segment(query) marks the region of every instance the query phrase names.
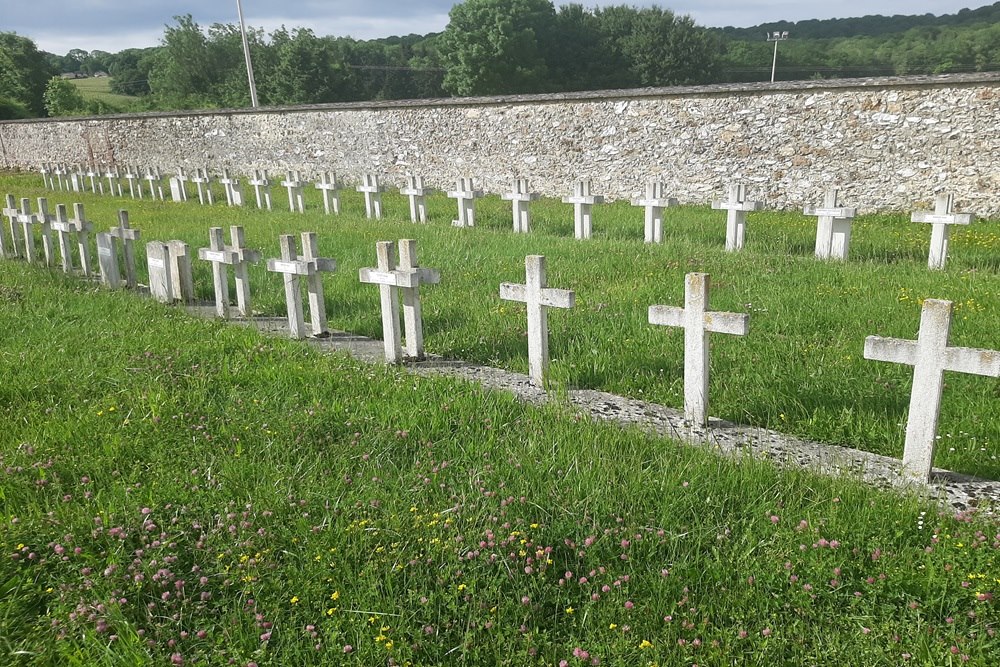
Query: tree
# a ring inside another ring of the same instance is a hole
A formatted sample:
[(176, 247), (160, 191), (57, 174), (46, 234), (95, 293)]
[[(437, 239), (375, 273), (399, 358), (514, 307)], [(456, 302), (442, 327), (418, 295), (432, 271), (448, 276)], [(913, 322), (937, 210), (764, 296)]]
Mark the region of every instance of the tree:
[(550, 0), (467, 0), (451, 8), (449, 24), (439, 39), (439, 46), (446, 69), (443, 87), (452, 94), (465, 95), (538, 92), (546, 89), (549, 81), (542, 43), (546, 36), (551, 34), (555, 20), (555, 10)]
[(84, 111), (86, 107), (86, 102), (75, 85), (70, 81), (57, 76), (52, 78), (49, 82), (44, 93), (44, 101), (46, 110), (49, 116), (61, 116), (78, 114)]
[(717, 78), (720, 68), (720, 45), (716, 37), (704, 29), (697, 27), (689, 16), (677, 16), (668, 10), (656, 7), (639, 10), (633, 7), (618, 6), (600, 10), (597, 14), (614, 59), (626, 61), (633, 85), (651, 86), (685, 85), (714, 82)]
[(207, 38), (191, 15), (175, 16), (177, 26), (167, 26), (163, 38), (163, 46), (155, 55), (149, 75), (149, 84), (152, 92), (171, 108), (187, 108), (207, 104), (217, 76), (215, 65), (211, 58)]
[(49, 79), (58, 73), (48, 62), (44, 53), (39, 51), (32, 40), (10, 32), (0, 32), (0, 98), (7, 98), (21, 104), (37, 116), (43, 115), (45, 111), (43, 96)]

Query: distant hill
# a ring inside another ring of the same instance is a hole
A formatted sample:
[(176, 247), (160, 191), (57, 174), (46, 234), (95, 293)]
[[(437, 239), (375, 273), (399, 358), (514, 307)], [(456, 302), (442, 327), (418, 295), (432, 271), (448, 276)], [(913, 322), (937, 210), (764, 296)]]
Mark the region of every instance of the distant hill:
[(783, 21), (763, 24), (747, 28), (726, 27), (710, 29), (732, 40), (759, 40), (766, 32), (789, 31), (795, 38), (806, 39), (845, 38), (864, 36), (874, 37), (898, 34), (914, 28), (925, 28), (963, 26), (978, 24), (1000, 23), (1000, 1), (991, 5), (975, 9), (962, 9), (958, 13), (936, 16), (932, 14), (914, 15), (896, 15), (892, 16), (872, 15), (861, 17), (819, 20), (815, 19), (792, 22)]

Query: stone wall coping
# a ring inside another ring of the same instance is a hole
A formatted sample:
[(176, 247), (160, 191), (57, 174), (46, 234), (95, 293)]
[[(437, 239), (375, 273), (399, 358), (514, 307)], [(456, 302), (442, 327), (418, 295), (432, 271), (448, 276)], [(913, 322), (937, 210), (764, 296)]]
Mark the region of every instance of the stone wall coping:
[(815, 80), (768, 83), (736, 83), (690, 86), (657, 87), (544, 94), (373, 101), (231, 109), (186, 110), (93, 116), (68, 116), (0, 121), (0, 125), (164, 118), (226, 116), (261, 114), (282, 114), (323, 111), (342, 111), (433, 108), (479, 107), (570, 102), (605, 102), (656, 98), (783, 94), (812, 92), (891, 88), (938, 88), (963, 87), (986, 84), (1000, 84), (1000, 72), (981, 72), (977, 73)]

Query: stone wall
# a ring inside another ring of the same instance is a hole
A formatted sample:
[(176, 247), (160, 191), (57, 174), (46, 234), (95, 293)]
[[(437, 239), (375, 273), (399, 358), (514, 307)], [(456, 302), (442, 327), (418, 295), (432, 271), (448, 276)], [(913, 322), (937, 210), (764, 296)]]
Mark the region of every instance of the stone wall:
[(768, 207), (793, 209), (820, 203), (822, 191), (831, 184), (843, 187), (843, 203), (864, 210), (909, 210), (932, 201), (936, 191), (955, 192), (958, 208), (996, 219), (1000, 210), (1000, 73), (611, 91), (574, 94), (330, 105), (189, 113), (146, 114), (63, 120), (0, 122), (0, 166), (30, 170), (43, 162), (87, 162), (148, 165), (164, 168), (229, 167), (245, 174), (255, 168), (334, 171), (351, 183), (365, 170), (385, 173), (390, 184), (401, 185), (407, 173), (422, 175), (430, 186), (445, 188), (460, 176), (472, 176), (487, 192), (507, 191), (515, 174), (529, 178), (532, 188), (552, 196), (567, 195), (575, 178), (592, 177), (596, 193), (615, 199), (637, 195), (651, 176), (665, 181), (668, 193), (686, 203), (703, 203), (722, 195), (726, 184), (735, 179), (746, 181), (751, 196), (764, 199)]

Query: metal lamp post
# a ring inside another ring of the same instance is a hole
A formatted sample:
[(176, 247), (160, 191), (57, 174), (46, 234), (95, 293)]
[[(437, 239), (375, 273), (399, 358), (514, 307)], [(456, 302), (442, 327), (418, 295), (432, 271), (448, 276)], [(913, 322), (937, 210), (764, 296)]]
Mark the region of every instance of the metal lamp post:
[(237, 4), (243, 47), (247, 70), (252, 108), (258, 107), (258, 101), (250, 52), (243, 12), (241, 4), (241, 0), (237, 0)]
[(772, 64), (771, 79), (772, 84), (775, 80), (776, 62), (778, 46), (778, 42), (783, 41), (788, 39), (789, 34), (786, 30), (782, 32), (776, 31), (772, 33), (766, 33), (768, 43), (769, 42), (774, 42), (774, 52)]

